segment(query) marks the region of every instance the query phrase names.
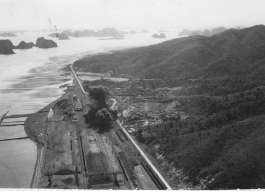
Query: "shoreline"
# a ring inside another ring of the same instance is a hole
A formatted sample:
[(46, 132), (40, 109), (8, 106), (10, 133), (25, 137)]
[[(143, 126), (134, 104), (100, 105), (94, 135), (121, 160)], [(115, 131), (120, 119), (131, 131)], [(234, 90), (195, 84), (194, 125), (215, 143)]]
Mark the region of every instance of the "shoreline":
[[(33, 174), (31, 181), (30, 188), (38, 188), (38, 187), (40, 183), (39, 179), (41, 178), (42, 174), (42, 169), (44, 160), (46, 145), (47, 122), (46, 120), (48, 112), (51, 108), (53, 108), (56, 103), (67, 96), (68, 96), (68, 92), (67, 92), (70, 86), (65, 86), (66, 88), (61, 96), (47, 105), (46, 106), (35, 113), (32, 114), (26, 119), (24, 127), (26, 133), (31, 140), (36, 144), (37, 148), (37, 155), (34, 169)], [(151, 161), (148, 158), (147, 162), (152, 164), (152, 167), (155, 167), (155, 172), (159, 174), (160, 176), (160, 172), (162, 172), (160, 168), (159, 169), (156, 162), (154, 166), (152, 163), (150, 163), (154, 161), (154, 159)], [(39, 125), (39, 130), (37, 125), (36, 130), (35, 132), (35, 128), (31, 128), (30, 125), (37, 121), (43, 123)], [(114, 101), (111, 107), (115, 106), (117, 102)], [(143, 148), (139, 146), (141, 151), (142, 154), (143, 152), (142, 150)], [(41, 136), (45, 135), (44, 136), (46, 137), (39, 137)], [(165, 177), (165, 174), (163, 174), (162, 179), (164, 175)], [(150, 157), (150, 154), (147, 155)], [(141, 154), (144, 156), (146, 155)], [(171, 189), (170, 186), (169, 189)]]
[[(37, 148), (37, 155), (33, 173), (29, 188), (37, 188), (35, 181), (40, 176), (38, 176), (43, 160), (42, 153), (45, 148), (45, 143), (41, 142), (38, 138), (33, 132), (30, 128), (30, 121), (31, 117), (37, 117), (35, 118), (41, 117), (37, 115), (39, 114), (48, 113), (49, 109), (53, 107), (57, 102), (67, 94), (68, 86), (65, 86), (68, 84), (63, 85), (59, 86), (59, 88), (65, 87), (66, 89), (63, 90), (64, 92), (61, 96), (47, 105), (45, 107), (34, 113), (27, 114), (28, 116), (24, 124), (24, 130), (26, 134), (32, 142), (34, 142)], [(124, 49), (119, 49), (117, 50), (113, 50), (105, 52), (101, 52), (94, 54), (89, 54), (82, 57), (81, 59), (83, 59), (87, 57), (99, 55), (105, 55), (119, 50), (123, 50)], [(74, 65), (74, 61), (73, 63), (68, 63), (63, 67), (60, 70), (64, 71), (63, 75), (64, 74), (68, 74), (72, 72), (69, 70), (67, 70), (70, 66)]]
[[(46, 113), (48, 113), (48, 110), (54, 106), (60, 99), (66, 95), (66, 93), (64, 93), (58, 98), (47, 105), (43, 108), (36, 112), (29, 115), (27, 119), (25, 120), (24, 129), (25, 132), (31, 141), (35, 143), (37, 147), (37, 155), (33, 173), (29, 188), (36, 188), (34, 181), (37, 179), (38, 179), (38, 174), (40, 170), (38, 169), (40, 169), (43, 162), (42, 155), (45, 148), (45, 143), (41, 142), (38, 138), (33, 132), (29, 126), (30, 126), (30, 121), (31, 117), (41, 118), (40, 117), (42, 116), (37, 116), (35, 115)], [(66, 89), (63, 91), (67, 90), (67, 86)]]

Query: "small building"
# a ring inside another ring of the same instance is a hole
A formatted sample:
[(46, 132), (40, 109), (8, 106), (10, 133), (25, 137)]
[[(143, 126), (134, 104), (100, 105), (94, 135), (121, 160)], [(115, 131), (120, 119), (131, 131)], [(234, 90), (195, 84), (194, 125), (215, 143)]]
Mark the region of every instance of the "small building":
[(51, 122), (52, 116), (53, 118), (54, 113), (51, 107), (50, 109), (47, 116), (49, 122), (50, 120)]
[(72, 123), (74, 123), (78, 121), (78, 119), (79, 119), (77, 114), (74, 114), (71, 120)]
[(78, 98), (76, 102), (75, 100), (75, 111), (82, 111), (82, 105), (79, 99)]

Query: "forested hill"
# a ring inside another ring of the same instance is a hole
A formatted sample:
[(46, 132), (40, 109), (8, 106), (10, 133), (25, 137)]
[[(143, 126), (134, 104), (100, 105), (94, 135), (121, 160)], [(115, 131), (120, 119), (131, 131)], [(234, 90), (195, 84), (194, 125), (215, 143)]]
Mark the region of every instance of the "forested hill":
[(211, 37), (206, 37), (198, 35), (189, 37), (174, 39), (155, 45), (127, 50), (115, 52), (111, 54), (92, 56), (76, 61), (74, 67), (80, 70), (94, 72), (102, 72), (113, 71), (115, 75), (124, 74), (132, 75), (147, 78), (160, 78), (164, 79), (173, 78), (171, 79), (182, 78), (210, 77), (247, 74), (256, 70), (259, 75), (261, 70), (265, 73), (260, 63), (265, 58), (265, 25), (258, 25), (252, 27), (238, 30), (231, 29)]
[(177, 101), (179, 106), (175, 107), (179, 113), (185, 113), (188, 117), (179, 121), (170, 121), (142, 128), (137, 139), (147, 145), (154, 157), (160, 156), (161, 165), (180, 189), (183, 183), (187, 186), (200, 186), (204, 189), (242, 189), (265, 188), (265, 130), (265, 26), (259, 25), (239, 30), (232, 29), (210, 37), (197, 36), (175, 39), (151, 46), (119, 51), (113, 53), (88, 57), (75, 62), (74, 68), (85, 71), (100, 72), (113, 71), (115, 75), (124, 74), (134, 75), (138, 77), (161, 78), (160, 80), (142, 81), (142, 87), (154, 89), (179, 86), (183, 87), (171, 93), (173, 97), (167, 101)]

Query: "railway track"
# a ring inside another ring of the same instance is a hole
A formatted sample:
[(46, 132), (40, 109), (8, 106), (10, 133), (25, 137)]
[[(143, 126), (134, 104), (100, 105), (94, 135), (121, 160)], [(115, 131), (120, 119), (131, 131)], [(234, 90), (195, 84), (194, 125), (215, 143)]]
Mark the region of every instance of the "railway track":
[(79, 143), (81, 151), (81, 157), (83, 166), (82, 166), (84, 170), (83, 177), (83, 179), (87, 179), (87, 174), (88, 176), (86, 166), (86, 161), (84, 152), (82, 140), (79, 126), (78, 124), (76, 128), (78, 139), (79, 139)]
[[(122, 125), (119, 120), (116, 120), (117, 123), (120, 127), (120, 129), (126, 139), (132, 143), (137, 150), (141, 155), (144, 160), (148, 166), (145, 167), (148, 167), (148, 172), (156, 179), (152, 179), (155, 180), (154, 183), (158, 183), (157, 185), (161, 186), (159, 188), (159, 189), (168, 190), (172, 190), (172, 189), (168, 183), (153, 164), (142, 150), (134, 140), (131, 136), (125, 129)], [(81, 89), (84, 94), (89, 95), (89, 94), (84, 91), (83, 87), (71, 65), (70, 67), (72, 71), (73, 75), (75, 79), (78, 83)], [(114, 102), (112, 106), (112, 108), (116, 105), (117, 101), (114, 99), (112, 99)]]

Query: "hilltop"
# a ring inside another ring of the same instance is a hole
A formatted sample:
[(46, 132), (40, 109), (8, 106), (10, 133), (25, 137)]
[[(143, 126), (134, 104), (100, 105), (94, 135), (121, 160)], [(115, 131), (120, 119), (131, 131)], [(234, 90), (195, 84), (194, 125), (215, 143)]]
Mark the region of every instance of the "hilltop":
[[(204, 76), (208, 77), (217, 76), (248, 73), (248, 69), (253, 65), (265, 57), (265, 26), (260, 25), (240, 30), (232, 29), (208, 38), (200, 35), (170, 40), (156, 45), (138, 48), (124, 51), (120, 51), (105, 55), (89, 56), (75, 62), (75, 69), (92, 72), (102, 72), (113, 71), (114, 75), (125, 74), (145, 78), (158, 78), (163, 79), (167, 77), (171, 77), (175, 79), (186, 78), (195, 78)], [(259, 67), (254, 66), (255, 69)]]
[(181, 36), (190, 36), (199, 35), (208, 36), (212, 36), (216, 34), (221, 33), (227, 30), (229, 30), (224, 27), (216, 27), (218, 28), (214, 28), (210, 30), (206, 29), (204, 31), (198, 30), (190, 30), (184, 29), (180, 32), (179, 33), (178, 35)]

